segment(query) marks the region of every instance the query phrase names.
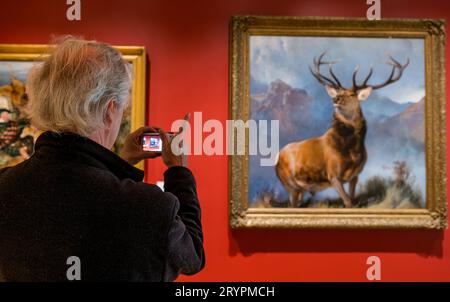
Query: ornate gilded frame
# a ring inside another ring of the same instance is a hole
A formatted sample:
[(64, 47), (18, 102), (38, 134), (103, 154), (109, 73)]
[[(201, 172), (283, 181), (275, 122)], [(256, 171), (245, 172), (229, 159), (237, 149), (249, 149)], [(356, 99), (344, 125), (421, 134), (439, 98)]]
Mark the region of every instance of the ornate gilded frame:
[[(379, 21), (369, 21), (365, 19), (344, 18), (236, 16), (230, 22), (230, 119), (247, 121), (249, 117), (249, 39), (250, 35), (267, 35), (361, 37), (396, 37), (421, 38), (425, 39), (426, 99), (425, 111), (426, 137), (426, 209), (386, 209), (380, 210), (358, 209), (314, 209), (248, 208), (248, 156), (231, 156), (229, 162), (229, 218), (231, 229), (244, 228), (373, 228), (432, 229), (445, 229), (447, 225), (446, 170), (445, 92), (445, 29), (443, 20), (413, 20), (387, 19)], [(248, 148), (248, 135), (246, 144)]]
[[(115, 46), (122, 54), (125, 60), (133, 65), (133, 77), (131, 119), (131, 131), (135, 130), (144, 125), (146, 120), (146, 51), (144, 47), (136, 46)], [(15, 44), (0, 44), (0, 61), (10, 60), (15, 61), (34, 61), (38, 60), (45, 54), (49, 47), (48, 45)], [(135, 166), (144, 170), (144, 163), (142, 162)]]

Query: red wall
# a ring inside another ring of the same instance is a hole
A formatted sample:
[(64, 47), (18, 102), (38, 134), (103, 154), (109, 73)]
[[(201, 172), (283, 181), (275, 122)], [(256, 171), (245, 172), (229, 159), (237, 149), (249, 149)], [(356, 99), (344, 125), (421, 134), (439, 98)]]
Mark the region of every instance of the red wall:
[[(228, 24), (231, 16), (239, 14), (318, 16), (339, 16), (364, 17), (367, 7), (364, 0), (167, 0), (163, 1), (135, 0), (120, 1), (102, 0), (82, 0), (82, 22), (68, 22), (65, 16), (66, 0), (37, 0), (32, 1), (2, 1), (0, 8), (0, 43), (47, 43), (52, 35), (67, 34), (82, 35), (86, 38), (105, 41), (115, 45), (142, 45), (146, 47), (151, 62), (149, 84), (149, 121), (154, 125), (169, 127), (172, 121), (183, 116), (185, 112), (202, 111), (204, 119), (226, 120), (228, 112)], [(347, 231), (289, 230), (231, 231), (228, 227), (228, 200), (227, 157), (204, 157), (190, 158), (190, 166), (196, 175), (203, 211), (207, 264), (205, 270), (193, 277), (182, 277), (181, 280), (198, 281), (240, 281), (244, 280), (313, 281), (332, 280), (365, 281), (366, 263), (367, 256), (376, 255), (382, 259), (382, 277), (384, 281), (435, 280), (450, 281), (450, 232), (414, 231)], [(386, 1), (382, 2), (382, 17), (387, 18), (450, 18), (450, 2), (446, 0), (413, 1), (409, 0)], [(159, 180), (163, 171), (161, 163), (150, 163), (147, 178), (151, 181)]]

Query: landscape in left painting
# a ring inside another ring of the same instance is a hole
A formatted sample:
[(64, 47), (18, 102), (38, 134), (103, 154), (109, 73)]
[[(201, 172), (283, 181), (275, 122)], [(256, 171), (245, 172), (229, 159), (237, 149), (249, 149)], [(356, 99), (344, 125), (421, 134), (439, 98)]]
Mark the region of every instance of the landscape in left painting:
[(35, 62), (11, 61), (2, 61), (0, 64), (0, 169), (6, 167), (15, 165), (29, 158), (33, 152), (35, 140), (39, 134), (39, 131), (31, 125), (30, 120), (25, 109), (28, 99), (26, 92), (26, 79), (29, 71)]
[[(39, 64), (39, 61), (0, 61), (0, 169), (6, 167), (14, 166), (27, 159), (31, 156), (34, 150), (34, 143), (41, 132), (32, 126), (28, 115), (25, 109), (28, 102), (28, 97), (26, 93), (26, 82), (28, 73), (34, 64)], [(125, 110), (119, 134), (115, 144), (111, 150), (119, 154), (126, 136), (130, 133), (131, 127), (131, 103)], [(132, 72), (133, 68), (132, 64), (128, 63)]]

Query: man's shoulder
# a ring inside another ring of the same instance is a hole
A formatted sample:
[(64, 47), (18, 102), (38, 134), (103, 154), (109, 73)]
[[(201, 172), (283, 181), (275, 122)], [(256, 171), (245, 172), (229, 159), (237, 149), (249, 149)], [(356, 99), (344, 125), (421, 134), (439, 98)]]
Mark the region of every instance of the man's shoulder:
[(6, 177), (7, 172), (9, 172), (13, 170), (12, 167), (2, 167), (4, 168), (0, 168), (0, 179), (2, 179), (5, 175)]
[(0, 175), (1, 175), (9, 169), (11, 168), (9, 167), (3, 167), (5, 168), (0, 168)]

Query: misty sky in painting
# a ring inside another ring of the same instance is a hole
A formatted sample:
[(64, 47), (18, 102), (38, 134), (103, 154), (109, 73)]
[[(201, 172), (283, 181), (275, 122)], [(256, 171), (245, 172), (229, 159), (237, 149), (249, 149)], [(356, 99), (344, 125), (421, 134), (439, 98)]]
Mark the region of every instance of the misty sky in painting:
[(19, 80), (25, 83), (28, 73), (32, 66), (37, 63), (31, 62), (9, 61), (0, 61), (0, 86), (5, 85), (10, 85), (10, 77), (13, 76)]
[[(404, 75), (396, 85), (389, 86), (379, 91), (380, 95), (386, 95), (396, 102), (417, 102), (425, 95), (424, 88), (424, 41), (420, 39), (348, 38), (308, 37), (284, 37), (252, 36), (250, 40), (250, 72), (255, 84), (265, 85), (279, 79), (294, 87), (303, 88), (309, 91), (322, 87), (309, 73), (308, 66), (312, 64), (313, 58), (323, 52), (327, 50), (326, 59), (337, 60), (341, 62), (334, 65), (333, 69), (343, 84), (347, 86), (351, 85), (351, 76), (356, 66), (360, 66), (359, 78), (363, 79), (370, 68), (374, 67), (374, 73), (369, 83), (375, 84), (384, 81), (391, 71), (391, 67), (385, 63), (390, 55), (402, 63), (406, 62), (407, 58), (410, 58), (411, 63)], [(258, 85), (252, 85), (252, 89), (257, 89)]]

